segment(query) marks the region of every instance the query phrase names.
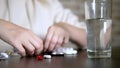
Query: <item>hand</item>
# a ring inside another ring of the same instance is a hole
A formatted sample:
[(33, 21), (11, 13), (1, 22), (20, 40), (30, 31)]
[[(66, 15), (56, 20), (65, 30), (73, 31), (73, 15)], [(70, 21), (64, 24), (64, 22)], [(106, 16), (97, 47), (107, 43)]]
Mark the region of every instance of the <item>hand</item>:
[(43, 49), (43, 41), (39, 38), (31, 31), (22, 27), (16, 25), (8, 22), (6, 21), (2, 21), (4, 20), (0, 21), (0, 38), (12, 45), (19, 51), (17, 52), (23, 56), (26, 56), (26, 53), (30, 54), (28, 55), (39, 54)]
[(69, 33), (59, 26), (58, 25), (55, 25), (51, 26), (48, 30), (48, 32), (45, 39), (44, 51), (48, 50), (51, 51), (56, 49), (61, 46), (62, 46), (68, 42), (69, 40)]

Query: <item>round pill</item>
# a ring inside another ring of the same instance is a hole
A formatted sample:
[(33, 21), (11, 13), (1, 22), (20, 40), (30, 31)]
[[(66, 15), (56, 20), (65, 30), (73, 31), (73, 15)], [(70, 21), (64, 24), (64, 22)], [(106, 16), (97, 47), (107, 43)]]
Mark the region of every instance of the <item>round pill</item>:
[(43, 56), (42, 55), (38, 55), (37, 58), (39, 60), (43, 60)]

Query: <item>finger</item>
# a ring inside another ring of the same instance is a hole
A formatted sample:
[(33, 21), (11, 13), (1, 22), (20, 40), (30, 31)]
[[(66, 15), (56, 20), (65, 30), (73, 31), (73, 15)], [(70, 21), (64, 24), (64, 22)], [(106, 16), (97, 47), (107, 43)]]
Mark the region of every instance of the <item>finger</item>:
[(31, 39), (30, 41), (31, 43), (35, 48), (35, 53), (36, 55), (40, 54), (40, 53), (43, 49), (43, 44), (42, 40), (36, 38), (35, 40)]
[(51, 51), (55, 49), (53, 48), (55, 48), (58, 41), (58, 36), (59, 38), (58, 34), (55, 33), (53, 36), (49, 46), (49, 50)]
[(17, 43), (13, 46), (18, 50), (18, 53), (22, 56), (26, 56), (26, 52), (24, 48), (21, 44)]
[(48, 33), (46, 37), (45, 42), (44, 50), (45, 52), (48, 48), (52, 39), (52, 37), (54, 33), (54, 31), (48, 31)]
[(59, 36), (57, 43), (54, 49), (55, 50), (59, 48), (59, 46), (60, 48), (63, 42), (63, 36)]
[(34, 47), (29, 41), (25, 41), (27, 42), (23, 42), (23, 45), (29, 55), (33, 55), (34, 53), (35, 48)]
[(56, 45), (53, 50), (54, 51), (61, 47), (61, 45), (57, 44)]
[(63, 47), (65, 44), (69, 42), (69, 35), (67, 33), (63, 39), (64, 40), (62, 44)]

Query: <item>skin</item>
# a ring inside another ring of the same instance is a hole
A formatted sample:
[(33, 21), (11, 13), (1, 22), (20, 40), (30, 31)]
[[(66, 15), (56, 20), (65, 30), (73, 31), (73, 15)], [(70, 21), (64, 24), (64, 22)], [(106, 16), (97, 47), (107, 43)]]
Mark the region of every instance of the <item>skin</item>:
[(86, 30), (81, 28), (78, 28), (78, 27), (62, 22), (64, 23), (60, 23), (54, 24), (58, 26), (59, 26), (64, 29), (64, 30), (68, 32), (69, 36), (69, 39), (78, 44), (81, 49), (86, 49), (86, 42), (87, 44), (86, 39)]
[(61, 46), (63, 46), (70, 40), (74, 41), (79, 44), (82, 49), (86, 48), (86, 33), (84, 29), (81, 29), (71, 25), (64, 23), (60, 23), (54, 24), (51, 26), (50, 26), (46, 35), (45, 40), (43, 40), (32, 32), (31, 30), (24, 28), (9, 22), (4, 20), (0, 20), (0, 38), (10, 44), (17, 49), (19, 54), (22, 56), (26, 56), (26, 54), (33, 56), (31, 55), (35, 54), (36, 55), (42, 52), (43, 51), (48, 51), (46, 50), (50, 51), (54, 50), (60, 47)]
[(58, 25), (55, 25), (51, 26), (48, 30), (48, 32), (46, 36), (44, 48), (44, 51), (48, 50), (51, 51), (56, 49), (60, 46), (64, 46), (69, 40), (69, 32), (68, 32), (59, 26)]
[(9, 21), (0, 20), (0, 38), (7, 42), (17, 49), (19, 54), (22, 56), (26, 56), (26, 53), (30, 55), (37, 54), (39, 54), (43, 49), (43, 41), (39, 38), (31, 31), (22, 27), (16, 25), (8, 22)]
[(104, 35), (105, 45), (107, 45), (108, 47), (108, 45), (111, 40), (111, 31), (112, 29), (110, 25), (107, 29), (105, 34)]

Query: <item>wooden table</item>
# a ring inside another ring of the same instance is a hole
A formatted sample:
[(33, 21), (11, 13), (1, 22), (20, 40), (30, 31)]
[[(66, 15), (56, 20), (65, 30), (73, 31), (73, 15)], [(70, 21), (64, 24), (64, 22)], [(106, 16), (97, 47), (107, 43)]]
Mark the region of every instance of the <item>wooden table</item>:
[(93, 59), (87, 58), (87, 54), (86, 51), (80, 51), (78, 55), (70, 56), (66, 56), (62, 57), (64, 56), (58, 57), (52, 57), (52, 59), (45, 59), (41, 61), (38, 61), (36, 57), (26, 57), (22, 58), (13, 56), (14, 57), (10, 57), (8, 60), (4, 60), (0, 61), (0, 68), (120, 68), (120, 47), (113, 47), (112, 50), (112, 58), (100, 59)]

